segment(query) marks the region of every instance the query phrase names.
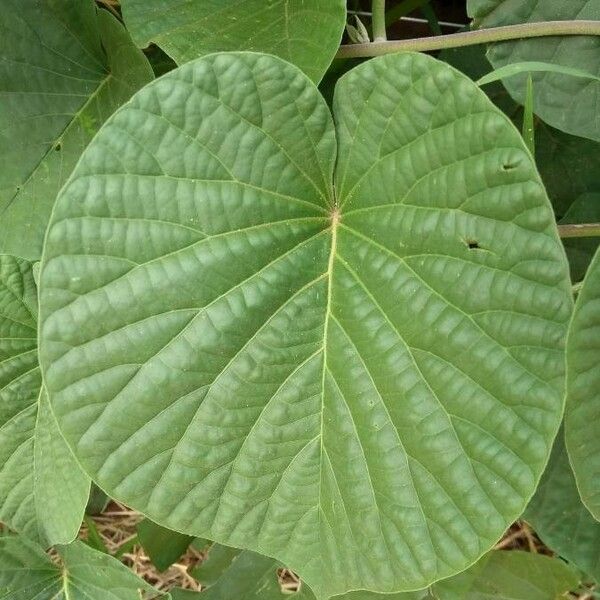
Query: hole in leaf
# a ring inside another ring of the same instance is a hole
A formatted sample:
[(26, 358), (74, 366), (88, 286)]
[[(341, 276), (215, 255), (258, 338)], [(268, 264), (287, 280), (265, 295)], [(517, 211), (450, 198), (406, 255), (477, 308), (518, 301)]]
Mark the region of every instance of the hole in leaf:
[(279, 568), (277, 571), (277, 577), (279, 585), (283, 594), (289, 595), (298, 593), (300, 590), (301, 582), (298, 576), (292, 571), (286, 568)]
[(503, 171), (510, 171), (515, 169), (518, 167), (518, 163), (503, 163), (502, 167)]
[(480, 249), (481, 248), (479, 244), (476, 240), (468, 239), (464, 241), (470, 250), (476, 249)]
[(54, 149), (54, 150), (58, 152), (59, 151), (62, 149), (62, 145), (59, 141), (59, 143), (57, 143)]

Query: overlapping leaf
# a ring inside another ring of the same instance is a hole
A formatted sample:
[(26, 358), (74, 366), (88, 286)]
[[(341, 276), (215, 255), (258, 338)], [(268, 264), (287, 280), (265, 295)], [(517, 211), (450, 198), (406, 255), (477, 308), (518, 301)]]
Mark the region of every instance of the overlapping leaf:
[(165, 571), (183, 555), (194, 538), (162, 527), (154, 523), (148, 519), (144, 519), (137, 526), (137, 534), (139, 542), (150, 559), (159, 571)]
[(274, 57), (249, 53), (210, 55), (181, 67), (147, 87), (110, 119), (85, 153), (57, 203), (46, 244), (41, 275), (41, 358), (53, 408), (76, 455), (104, 489), (167, 527), (270, 555), (298, 571), (319, 598), (357, 588), (388, 592), (417, 589), (465, 568), (490, 548), (531, 497), (561, 418), (563, 389), (563, 340), (572, 305), (566, 262), (542, 183), (517, 131), (472, 82), (444, 64), (426, 56), (406, 54), (371, 60), (340, 79), (334, 104), (338, 144), (334, 191), (335, 134), (328, 108), (309, 80), (296, 68)]
[(556, 438), (549, 462), (536, 493), (527, 508), (524, 517), (532, 526), (545, 544), (560, 556), (564, 558), (597, 581), (600, 581), (600, 525), (591, 515), (581, 501), (565, 447), (563, 431)]
[(569, 332), (567, 347), (567, 401), (565, 419), (566, 445), (582, 500), (595, 518), (600, 521), (600, 439), (598, 432), (600, 411), (600, 248), (591, 263), (578, 297)]
[(46, 545), (71, 542), (78, 532), (89, 491), (89, 479), (81, 471), (60, 433), (42, 386), (37, 354), (37, 294), (31, 264), (24, 260), (0, 254), (0, 521)]
[(0, 538), (0, 600), (107, 600), (155, 600), (159, 598), (170, 600), (170, 595), (160, 593), (135, 575), (131, 570), (109, 555), (98, 552), (79, 542), (56, 548), (60, 559), (60, 567), (53, 563), (40, 547), (28, 539), (10, 536)]
[(195, 0), (122, 0), (121, 4), (125, 21), (136, 42), (143, 47), (154, 41), (179, 64), (213, 52), (236, 50), (249, 50), (270, 53), (281, 57), (298, 66), (314, 81), (319, 81), (329, 66), (339, 46), (346, 19), (346, 1), (341, 0), (205, 0), (199, 3)]
[(107, 117), (136, 91), (151, 79), (152, 73), (146, 60), (118, 21), (105, 10), (98, 13), (92, 0), (5, 0), (0, 15), (0, 137), (0, 251), (35, 260), (40, 258), (44, 233), (56, 195), (71, 172), (82, 151)]
[[(600, 101), (600, 82), (549, 72), (533, 74), (535, 93), (535, 112), (545, 121), (552, 126), (568, 133), (600, 141), (600, 115), (597, 108)], [(505, 42), (491, 46), (487, 55), (496, 68), (515, 62), (530, 61), (549, 62), (582, 70), (596, 77), (600, 76), (600, 38), (591, 36), (554, 36), (543, 38)], [(577, 19), (600, 20), (600, 3), (596, 0), (571, 0), (567, 2), (552, 0), (467, 0), (469, 13), (475, 20), (477, 26), (486, 28), (519, 23)], [(524, 100), (526, 87), (526, 75), (506, 79), (504, 83), (512, 96), (522, 104)]]

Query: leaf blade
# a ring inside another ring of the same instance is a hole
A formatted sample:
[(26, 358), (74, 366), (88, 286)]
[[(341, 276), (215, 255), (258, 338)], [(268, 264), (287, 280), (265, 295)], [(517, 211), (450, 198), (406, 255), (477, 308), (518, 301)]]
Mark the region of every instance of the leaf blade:
[[(103, 127), (61, 195), (48, 233), (41, 274), (41, 356), (53, 408), (72, 449), (104, 490), (171, 528), (273, 556), (300, 573), (319, 598), (357, 588), (389, 592), (419, 588), (468, 566), (490, 547), (529, 499), (544, 465), (562, 412), (562, 338), (572, 305), (567, 270), (548, 200), (520, 135), (471, 81), (431, 58), (410, 54), (369, 61), (341, 81), (352, 89), (335, 107), (340, 148), (334, 196), (332, 187), (335, 140), (332, 119), (313, 85), (294, 67), (274, 57), (250, 53), (224, 53), (190, 62), (144, 89)], [(402, 186), (389, 179), (404, 173), (436, 216), (424, 224), (443, 233), (411, 234), (401, 201), (376, 225), (376, 202), (401, 198)], [(475, 214), (434, 202), (459, 202), (448, 183), (470, 159), (482, 192), (466, 207)], [(440, 270), (418, 262), (426, 253), (449, 255), (442, 276), (454, 278), (463, 262), (470, 271), (468, 303), (445, 281), (441, 290), (431, 278)], [(440, 172), (422, 157), (433, 140), (443, 152), (436, 160), (465, 155), (436, 188), (423, 187)], [(401, 277), (388, 252), (399, 240), (411, 249), (410, 277)], [(411, 108), (423, 99), (406, 82), (407, 73), (443, 102), (415, 115)], [(420, 172), (377, 166), (402, 153), (415, 157)], [(519, 435), (511, 439), (484, 419), (487, 409), (510, 421)], [(410, 297), (417, 288), (437, 307), (429, 313)], [(412, 360), (402, 338), (429, 344)], [(124, 164), (106, 163), (106, 148), (118, 149)], [(396, 119), (409, 119), (416, 129), (406, 129), (415, 139), (405, 139)], [(127, 190), (127, 199), (102, 192), (111, 185)], [(361, 101), (370, 100), (374, 113), (358, 117)], [(475, 412), (461, 400), (463, 391), (481, 405)], [(427, 443), (420, 431), (445, 431)], [(459, 129), (468, 145), (446, 134)], [(464, 344), (478, 357), (470, 366)], [(497, 284), (504, 291), (497, 302), (492, 297)], [(526, 349), (511, 350), (515, 336)], [(435, 323), (438, 310), (450, 319)], [(439, 503), (454, 505), (440, 515)], [(457, 322), (462, 335), (449, 336)], [(90, 412), (72, 410), (88, 403)]]

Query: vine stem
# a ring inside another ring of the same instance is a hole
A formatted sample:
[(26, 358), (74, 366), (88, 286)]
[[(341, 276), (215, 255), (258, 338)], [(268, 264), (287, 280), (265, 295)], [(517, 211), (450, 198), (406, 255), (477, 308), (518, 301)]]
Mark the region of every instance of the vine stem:
[(584, 223), (582, 224), (562, 224), (558, 225), (559, 234), (561, 238), (596, 237), (600, 237), (600, 223)]
[[(375, 41), (370, 43), (342, 45), (338, 51), (336, 58), (346, 58), (373, 57), (403, 51), (430, 51), (496, 42), (520, 39), (551, 36), (585, 35), (600, 36), (600, 21), (588, 20), (576, 20), (574, 21), (556, 21), (536, 22), (491, 28), (445, 35), (402, 40), (384, 41)], [(378, 3), (384, 6), (385, 0), (373, 0), (373, 22), (374, 32), (376, 22), (375, 7)]]
[(385, 9), (385, 0), (372, 0), (372, 18), (373, 36), (375, 42), (385, 42), (387, 39)]

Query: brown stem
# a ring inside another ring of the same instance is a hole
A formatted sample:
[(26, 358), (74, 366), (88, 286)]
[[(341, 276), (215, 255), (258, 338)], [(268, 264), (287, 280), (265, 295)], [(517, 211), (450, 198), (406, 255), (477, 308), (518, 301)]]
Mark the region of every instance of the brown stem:
[(562, 224), (558, 225), (559, 234), (561, 238), (595, 237), (600, 236), (600, 223), (585, 223), (581, 224)]

